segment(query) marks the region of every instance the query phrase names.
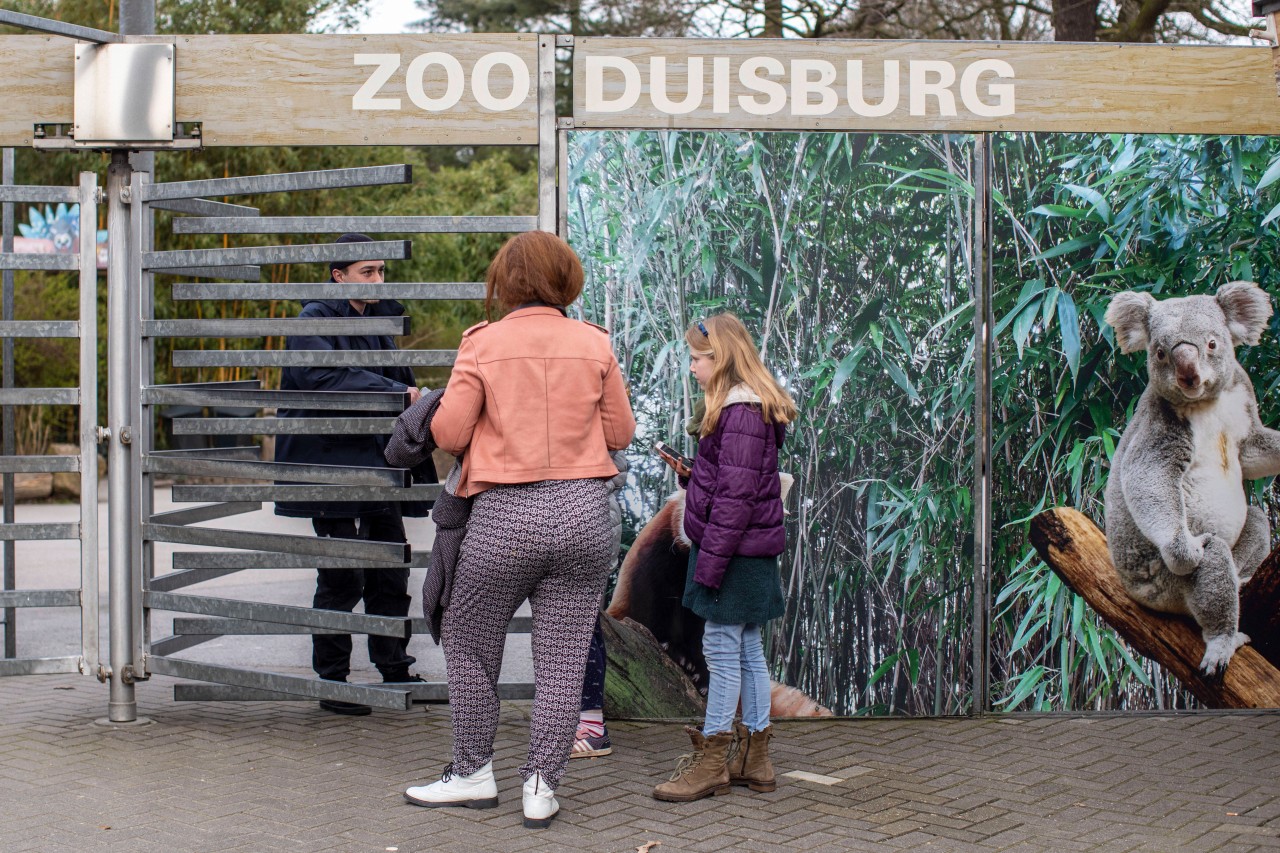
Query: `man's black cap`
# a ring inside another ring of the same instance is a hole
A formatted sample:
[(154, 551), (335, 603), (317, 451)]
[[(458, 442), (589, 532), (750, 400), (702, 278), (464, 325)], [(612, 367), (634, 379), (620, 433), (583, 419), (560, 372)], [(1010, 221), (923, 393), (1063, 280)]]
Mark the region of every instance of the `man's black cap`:
[[(373, 242), (372, 238), (362, 233), (345, 233), (334, 242), (337, 244), (343, 244)], [(330, 262), (329, 266), (331, 275), (334, 270), (344, 269), (357, 261), (351, 260), (335, 260)]]

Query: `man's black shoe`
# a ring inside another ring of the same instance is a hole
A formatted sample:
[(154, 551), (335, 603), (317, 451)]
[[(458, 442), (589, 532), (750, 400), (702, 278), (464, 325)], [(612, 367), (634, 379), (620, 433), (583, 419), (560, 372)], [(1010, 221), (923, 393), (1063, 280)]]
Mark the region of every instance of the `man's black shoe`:
[(364, 716), (372, 713), (372, 708), (369, 706), (336, 700), (323, 699), (318, 701), (321, 709), (335, 714), (350, 716)]

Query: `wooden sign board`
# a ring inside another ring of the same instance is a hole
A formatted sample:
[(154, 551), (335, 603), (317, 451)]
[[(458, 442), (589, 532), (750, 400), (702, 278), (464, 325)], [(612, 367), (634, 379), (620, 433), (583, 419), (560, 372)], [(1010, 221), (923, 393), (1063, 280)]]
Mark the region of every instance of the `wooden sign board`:
[[(176, 63), (176, 122), (201, 122), (204, 146), (359, 145), (530, 145), (538, 140), (538, 36), (527, 34), (477, 35), (307, 35), (139, 37), (128, 41), (174, 43)], [(0, 114), (0, 146), (30, 146), (35, 123), (72, 123), (74, 42), (60, 36), (0, 36), (0, 80), (6, 81), (8, 108)]]
[(725, 129), (864, 131), (1022, 131), (1256, 134), (1280, 134), (1280, 110), (1270, 48), (1014, 42), (798, 40), (578, 39), (574, 51), (574, 126), (580, 128)]

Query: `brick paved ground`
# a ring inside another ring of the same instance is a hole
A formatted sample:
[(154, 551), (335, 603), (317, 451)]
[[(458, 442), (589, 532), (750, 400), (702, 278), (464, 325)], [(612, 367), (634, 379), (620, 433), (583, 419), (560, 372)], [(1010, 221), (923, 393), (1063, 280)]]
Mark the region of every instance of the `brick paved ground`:
[(692, 804), (658, 804), (648, 794), (685, 748), (675, 724), (613, 722), (614, 757), (574, 761), (561, 789), (562, 814), (549, 830), (533, 831), (520, 827), (520, 782), (515, 770), (522, 758), (528, 703), (505, 705), (495, 757), (502, 805), (489, 811), (419, 809), (401, 802), (403, 787), (431, 779), (448, 760), (448, 710), (439, 705), (348, 719), (321, 713), (312, 703), (174, 704), (170, 679), (139, 685), (140, 709), (155, 722), (135, 728), (95, 726), (105, 714), (106, 688), (85, 677), (0, 678), (0, 851), (432, 851), (630, 851), (659, 840), (652, 853), (691, 851), (999, 850), (1232, 851), (1280, 849), (1280, 713), (917, 721), (829, 721), (780, 724), (775, 750), (780, 771), (816, 774), (814, 779), (785, 778), (775, 794), (734, 793)]

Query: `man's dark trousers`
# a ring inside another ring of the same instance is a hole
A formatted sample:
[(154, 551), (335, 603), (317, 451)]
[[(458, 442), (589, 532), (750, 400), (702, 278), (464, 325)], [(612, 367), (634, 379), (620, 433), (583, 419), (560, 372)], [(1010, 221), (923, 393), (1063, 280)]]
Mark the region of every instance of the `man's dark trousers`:
[[(408, 616), (411, 598), (407, 591), (409, 568), (390, 567), (358, 569), (319, 569), (313, 606), (318, 609), (351, 612), (363, 597), (365, 614), (398, 617)], [(393, 505), (388, 511), (359, 518), (314, 518), (313, 525), (317, 536), (385, 542), (406, 542), (406, 537), (399, 507)], [(322, 679), (345, 681), (349, 673), (352, 642), (350, 634), (314, 634), (313, 639), (313, 668)], [(416, 659), (406, 653), (409, 639), (369, 634), (368, 639), (369, 658), (386, 681), (404, 681)]]

